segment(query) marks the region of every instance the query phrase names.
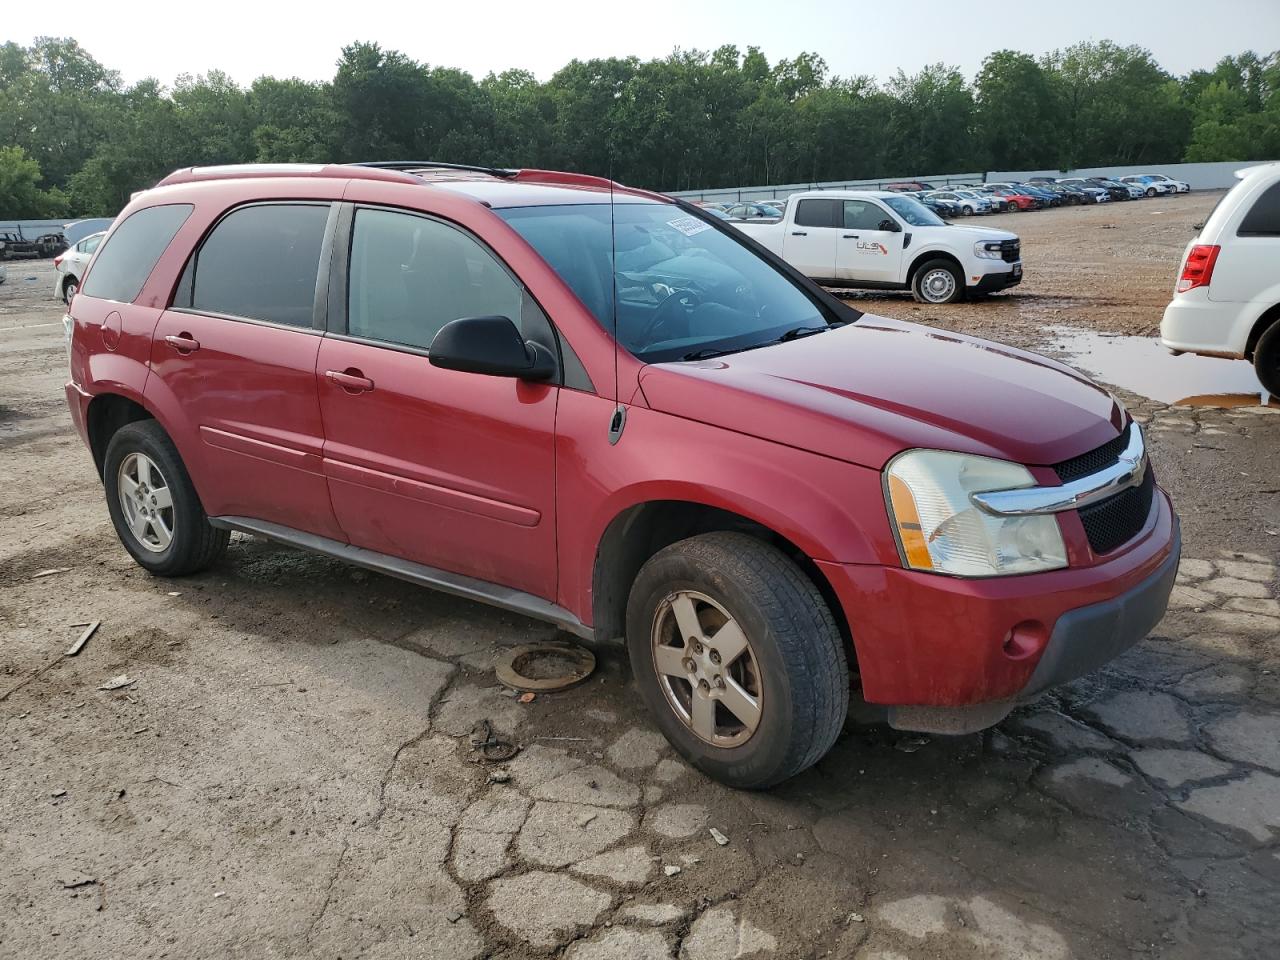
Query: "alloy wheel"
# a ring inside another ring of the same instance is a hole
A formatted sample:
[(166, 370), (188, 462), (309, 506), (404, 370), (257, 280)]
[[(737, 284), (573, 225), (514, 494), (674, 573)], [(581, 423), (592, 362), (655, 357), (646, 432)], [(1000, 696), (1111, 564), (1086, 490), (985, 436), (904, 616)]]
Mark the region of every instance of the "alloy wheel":
[(750, 740), (759, 725), (763, 707), (763, 678), (755, 653), (742, 627), (722, 605), (705, 594), (687, 589), (671, 593), (657, 606), (652, 627), (651, 640), (653, 660), (660, 687), (671, 709), (690, 731), (706, 743), (719, 747), (738, 747)]
[(155, 462), (145, 454), (133, 451), (122, 459), (118, 473), (118, 496), (125, 522), (136, 542), (150, 553), (161, 553), (169, 547), (174, 534), (174, 514), (172, 494), (168, 483)]

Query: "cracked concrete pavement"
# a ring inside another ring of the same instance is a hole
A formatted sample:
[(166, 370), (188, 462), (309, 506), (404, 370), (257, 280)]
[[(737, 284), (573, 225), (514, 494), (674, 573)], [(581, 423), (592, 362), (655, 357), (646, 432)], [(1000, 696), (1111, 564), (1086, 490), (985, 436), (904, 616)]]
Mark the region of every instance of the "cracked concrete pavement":
[[(584, 686), (522, 704), (498, 687), (491, 669), (499, 649), (555, 635), (551, 627), (238, 535), (222, 565), (199, 577), (164, 582), (142, 573), (115, 542), (90, 460), (73, 435), (60, 396), (64, 358), (45, 264), (13, 264), (0, 294), (0, 779), (0, 957), (566, 958), (570, 960), (784, 958), (1063, 960), (1067, 958), (1259, 958), (1280, 955), (1280, 613), (1276, 561), (1280, 512), (1272, 464), (1280, 418), (1259, 409), (1177, 409), (1129, 398), (1148, 428), (1156, 467), (1183, 514), (1185, 556), (1169, 614), (1148, 640), (1100, 672), (1018, 709), (991, 737), (935, 738), (916, 749), (883, 726), (852, 726), (817, 768), (768, 793), (733, 792), (686, 768), (653, 730), (634, 695), (621, 649), (600, 646), (598, 673)], [(469, 735), (479, 719), (523, 747), (510, 763), (481, 763)], [(77, 658), (61, 656), (88, 619), (103, 624)], [(114, 692), (97, 688), (122, 672), (137, 682)]]

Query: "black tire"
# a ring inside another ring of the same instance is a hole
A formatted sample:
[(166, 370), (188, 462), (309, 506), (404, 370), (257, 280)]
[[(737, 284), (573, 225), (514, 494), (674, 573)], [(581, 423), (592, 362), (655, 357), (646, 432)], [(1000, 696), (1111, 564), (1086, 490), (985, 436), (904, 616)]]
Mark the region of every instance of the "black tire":
[[(632, 586), (627, 609), (627, 643), (632, 669), (642, 697), (667, 740), (692, 765), (719, 782), (741, 789), (762, 789), (781, 782), (812, 766), (829, 751), (841, 731), (848, 710), (850, 679), (843, 638), (819, 590), (786, 555), (773, 546), (743, 533), (717, 532), (692, 537), (662, 549), (645, 563)], [(675, 710), (662, 689), (654, 660), (653, 628), (662, 605), (678, 590), (699, 591), (729, 611), (748, 639), (760, 676), (760, 719), (749, 739), (736, 745), (719, 747), (697, 736)]]
[(69, 305), (72, 299), (78, 290), (78, 281), (75, 277), (71, 277), (63, 282), (63, 298), (65, 303)]
[[(939, 258), (927, 261), (916, 270), (911, 279), (911, 288), (914, 299), (918, 302), (934, 305), (950, 304), (962, 300), (965, 295), (964, 277), (957, 264), (952, 261)], [(949, 292), (942, 296), (926, 294), (926, 284), (931, 285), (932, 276), (939, 270), (944, 270), (951, 274), (953, 282)]]
[(1255, 347), (1253, 361), (1258, 378), (1265, 390), (1274, 398), (1280, 398), (1280, 320), (1272, 322), (1270, 327), (1263, 332)]
[(1146, 191), (1146, 196), (1149, 198), (1155, 197), (1157, 194), (1156, 188), (1148, 188)]
[[(217, 562), (225, 552), (230, 538), (229, 531), (211, 526), (186, 469), (171, 438), (155, 420), (144, 420), (126, 424), (111, 437), (104, 460), (104, 484), (110, 516), (121, 543), (140, 566), (158, 576), (182, 576), (202, 571)], [(121, 465), (130, 454), (143, 454), (152, 461), (161, 473), (172, 502), (167, 518), (173, 535), (163, 550), (148, 549), (129, 525), (120, 496)]]

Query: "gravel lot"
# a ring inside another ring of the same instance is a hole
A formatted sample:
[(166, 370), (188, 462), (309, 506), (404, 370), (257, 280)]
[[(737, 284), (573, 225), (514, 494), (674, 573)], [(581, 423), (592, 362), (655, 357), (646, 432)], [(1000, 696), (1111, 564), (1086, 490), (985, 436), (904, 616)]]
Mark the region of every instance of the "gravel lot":
[[(600, 647), (598, 675), (576, 689), (523, 704), (502, 693), (492, 673), (499, 649), (553, 635), (550, 627), (240, 536), (218, 570), (182, 581), (151, 579), (117, 545), (89, 455), (74, 435), (61, 396), (66, 364), (49, 263), (12, 262), (0, 295), (0, 840), (0, 956), (19, 958), (272, 957), (365, 958), (855, 958), (859, 960), (1276, 957), (1280, 949), (1280, 608), (1277, 592), (1279, 410), (1168, 407), (1130, 398), (1149, 430), (1157, 470), (1183, 517), (1184, 560), (1173, 608), (1151, 638), (1105, 670), (1015, 712), (983, 748), (981, 737), (914, 739), (879, 727), (852, 727), (818, 768), (768, 794), (733, 793), (678, 762), (641, 713), (620, 649)], [(1050, 323), (1147, 334), (1156, 328), (1180, 251), (1217, 196), (1195, 196), (985, 218), (1023, 234), (1028, 281), (1016, 292), (953, 308), (924, 309), (903, 296), (854, 296), (860, 307), (1035, 347)], [(469, 733), (481, 718), (524, 748), (507, 764), (479, 763)], [(103, 624), (78, 657), (62, 655), (89, 619)], [(98, 687), (123, 672), (137, 682), (113, 692)]]

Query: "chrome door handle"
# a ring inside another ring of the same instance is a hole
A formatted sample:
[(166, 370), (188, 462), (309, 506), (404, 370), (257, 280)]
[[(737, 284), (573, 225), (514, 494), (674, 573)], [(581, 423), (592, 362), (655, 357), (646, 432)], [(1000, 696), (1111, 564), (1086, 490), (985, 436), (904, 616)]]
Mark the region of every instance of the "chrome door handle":
[(199, 341), (193, 338), (189, 333), (184, 332), (178, 335), (169, 335), (165, 337), (166, 343), (180, 353), (188, 353), (193, 352), (199, 349), (200, 345)]

